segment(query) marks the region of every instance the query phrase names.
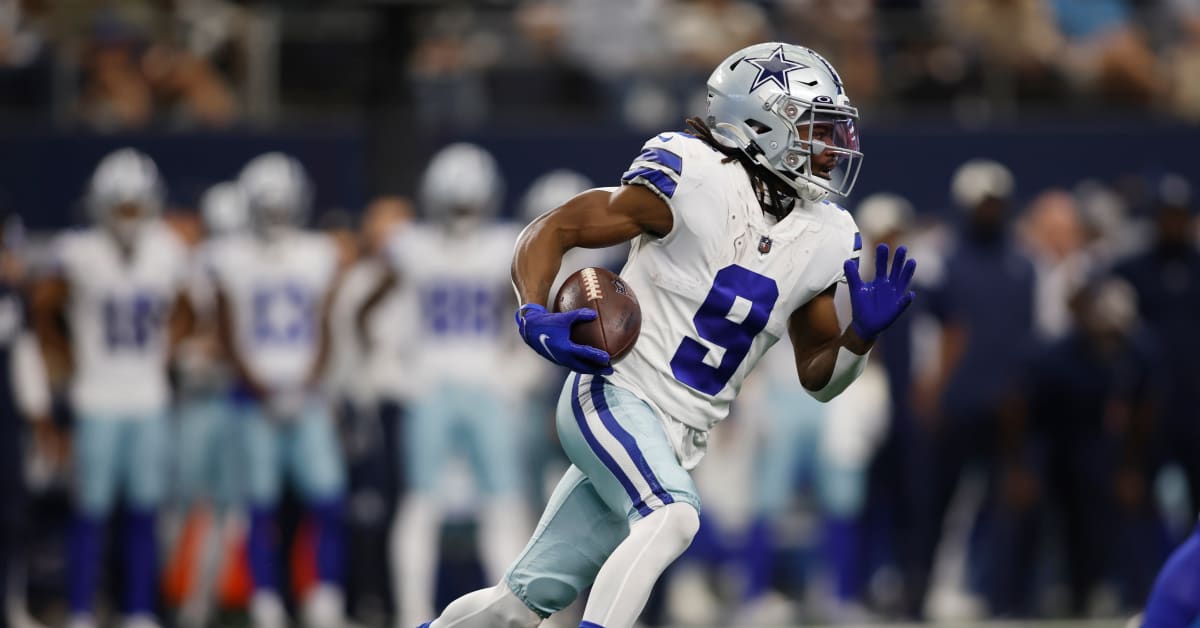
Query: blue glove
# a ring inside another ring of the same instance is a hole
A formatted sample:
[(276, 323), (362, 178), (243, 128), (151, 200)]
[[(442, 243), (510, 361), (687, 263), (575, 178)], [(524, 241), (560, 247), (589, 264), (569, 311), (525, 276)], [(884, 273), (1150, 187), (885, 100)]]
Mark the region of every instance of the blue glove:
[(872, 281), (864, 283), (859, 274), (857, 260), (847, 260), (843, 265), (850, 292), (852, 311), (851, 326), (863, 340), (871, 341), (896, 320), (912, 302), (916, 294), (908, 289), (916, 267), (915, 260), (905, 261), (907, 252), (904, 246), (897, 247), (890, 274), (887, 268), (889, 249), (887, 245), (880, 243), (876, 251), (876, 273)]
[(520, 307), (515, 315), (521, 336), (528, 345), (548, 360), (578, 373), (607, 375), (612, 373), (609, 353), (596, 348), (575, 343), (570, 340), (571, 327), (576, 323), (594, 320), (597, 315), (594, 310), (585, 308), (559, 313), (548, 313), (542, 305), (527, 304)]

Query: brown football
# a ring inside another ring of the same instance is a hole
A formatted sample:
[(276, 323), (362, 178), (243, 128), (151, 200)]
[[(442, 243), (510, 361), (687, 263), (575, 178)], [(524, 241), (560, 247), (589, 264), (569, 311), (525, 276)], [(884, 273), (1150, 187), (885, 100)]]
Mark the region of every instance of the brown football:
[(581, 269), (568, 277), (559, 290), (553, 305), (554, 312), (563, 312), (581, 308), (589, 308), (597, 311), (597, 318), (591, 321), (578, 323), (573, 326), (571, 336), (573, 342), (598, 348), (607, 352), (611, 357), (611, 362), (615, 363), (631, 350), (640, 334), (641, 318), (640, 307), (631, 287), (619, 276), (605, 269), (590, 267)]

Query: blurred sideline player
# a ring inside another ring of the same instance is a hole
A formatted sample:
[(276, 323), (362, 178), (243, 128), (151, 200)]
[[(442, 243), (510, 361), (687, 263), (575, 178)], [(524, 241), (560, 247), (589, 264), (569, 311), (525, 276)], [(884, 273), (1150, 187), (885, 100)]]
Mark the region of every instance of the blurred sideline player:
[(512, 302), (507, 270), (518, 229), (494, 222), (502, 196), (502, 181), (494, 158), (479, 146), (459, 143), (445, 147), (434, 156), (420, 183), (420, 206), (428, 221), (408, 227), (392, 244), (393, 282), (417, 300), (422, 323), (412, 350), (414, 399), (404, 429), (402, 444), (408, 492), (401, 500), (391, 538), (393, 577), (401, 625), (412, 626), (433, 613), (439, 534), (446, 504), (440, 496), (448, 461), (457, 454), (468, 458), (478, 490), (485, 496), (479, 515), (479, 548), (486, 577), (499, 579), (507, 562), (517, 555), (528, 528), (520, 487), (519, 427), (515, 396), (508, 377), (514, 345), (504, 331)]
[(338, 252), (329, 238), (302, 229), (312, 203), (309, 179), (298, 161), (279, 152), (258, 156), (243, 168), (239, 180), (249, 211), (250, 231), (221, 241), (209, 252), (216, 284), (220, 334), (237, 377), (235, 433), (243, 454), (241, 459), (250, 524), (247, 548), (255, 590), (250, 609), (255, 626), (271, 628), (288, 623), (280, 596), (276, 517), (284, 477), (294, 481), (317, 526), (316, 565), (318, 585), (303, 597), (304, 621), (311, 626), (339, 626), (342, 621), (342, 515), (345, 478), (340, 448), (328, 404), (318, 389), (328, 349), (328, 308), (338, 274)]
[[(155, 515), (167, 488), (169, 435), (167, 417), (170, 392), (166, 368), (169, 348), (182, 338), (191, 320), (184, 292), (187, 254), (182, 244), (158, 219), (165, 196), (156, 166), (146, 155), (124, 148), (105, 157), (94, 172), (87, 193), (87, 205), (94, 227), (62, 235), (55, 244), (55, 268), (39, 290), (35, 314), (36, 327), (45, 353), (65, 361), (71, 371), (70, 400), (74, 415), (75, 514), (68, 550), (71, 626), (94, 626), (93, 600), (100, 574), (104, 525), (119, 494), (125, 499), (123, 563), (125, 576), (123, 608), (129, 626), (153, 626), (157, 579)], [(59, 325), (60, 315), (66, 321), (69, 337)]]
[[(0, 625), (19, 627), (37, 625), (27, 613), (23, 573), (30, 558), (24, 544), (32, 523), (28, 515), (26, 497), (26, 470), (41, 468), (43, 479), (61, 470), (66, 452), (66, 445), (51, 416), (51, 401), (46, 369), (28, 322), (25, 291), (27, 276), (22, 253), (23, 227), (18, 216), (0, 214)], [(29, 444), (23, 437), (23, 424), (27, 418), (31, 423), (33, 439)]]
[(398, 438), (412, 393), (411, 361), (406, 352), (412, 347), (419, 318), (408, 295), (392, 290), (365, 321), (359, 318), (362, 306), (391, 267), (387, 252), (388, 243), (413, 219), (414, 208), (404, 197), (382, 196), (370, 201), (362, 217), (357, 241), (358, 257), (342, 279), (331, 312), (332, 353), (327, 373), (329, 391), (337, 401), (346, 445), (350, 492), (346, 499), (361, 506), (352, 510), (347, 530), (347, 607), (357, 620), (366, 623), (379, 623), (367, 616), (371, 610), (385, 610), (393, 593), (388, 576), (389, 556), (379, 550), (386, 545), (403, 480), (404, 459)]
[(820, 560), (830, 580), (831, 606), (819, 610), (831, 621), (862, 620), (860, 571), (862, 535), (859, 522), (866, 502), (867, 475), (872, 456), (889, 423), (886, 377), (872, 360), (847, 394), (822, 405), (793, 383), (791, 357), (788, 351), (777, 349), (763, 356), (758, 419), (764, 422), (757, 451), (753, 487), (755, 518), (748, 533), (744, 557), (748, 579), (745, 593), (746, 613), (765, 611), (756, 605), (771, 588), (776, 541), (775, 527), (786, 512), (797, 478), (805, 477), (822, 524), (819, 536)]
[(184, 519), (165, 578), (168, 599), (181, 607), (180, 621), (186, 626), (204, 626), (211, 615), (218, 575), (225, 566), (221, 560), (238, 517), (236, 441), (233, 434), (233, 411), (229, 397), (232, 379), (219, 339), (214, 284), (205, 269), (212, 267), (208, 256), (225, 240), (243, 233), (248, 227), (248, 212), (243, 194), (236, 181), (212, 185), (202, 196), (199, 208), (206, 238), (192, 254), (194, 262), (187, 290), (197, 317), (194, 331), (182, 344), (175, 364), (179, 375), (175, 459), (177, 467), (177, 506)]
[[(498, 585), (458, 598), (431, 627), (533, 626), (570, 604), (583, 589), (592, 586), (581, 627), (627, 628), (635, 623), (660, 573), (686, 549), (699, 527), (699, 501), (689, 472), (704, 454), (709, 429), (724, 417), (747, 372), (776, 340), (790, 333), (800, 384), (821, 401), (838, 396), (862, 371), (874, 339), (902, 313), (914, 296), (906, 289), (916, 266), (900, 247), (889, 275), (887, 247), (880, 247), (875, 281), (862, 282), (856, 260), (860, 237), (849, 213), (825, 199), (850, 192), (861, 164), (854, 110), (838, 76), (825, 59), (807, 47), (766, 42), (740, 50), (722, 62), (708, 81), (709, 98), (707, 120), (690, 119), (693, 133), (662, 133), (646, 142), (616, 191), (590, 190), (538, 219), (522, 233), (512, 265), (512, 279), (521, 304), (516, 318), (522, 337), (538, 354), (575, 371), (565, 384), (558, 415), (559, 438), (573, 464), (555, 491), (529, 544)], [(591, 309), (549, 314), (546, 303), (565, 250), (606, 246), (633, 240), (633, 249), (621, 275), (639, 297), (643, 313), (641, 336), (631, 353), (613, 367), (606, 352), (570, 342), (570, 325), (596, 317)], [(849, 285), (854, 319), (845, 331), (839, 323), (833, 297), (843, 277)]]

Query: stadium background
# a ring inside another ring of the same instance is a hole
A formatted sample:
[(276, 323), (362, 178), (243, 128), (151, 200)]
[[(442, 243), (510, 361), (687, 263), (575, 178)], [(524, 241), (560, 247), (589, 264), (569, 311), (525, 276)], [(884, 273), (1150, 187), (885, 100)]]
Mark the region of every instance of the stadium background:
[[(753, 41), (776, 39), (806, 44), (828, 56), (842, 74), (861, 115), (866, 167), (848, 207), (876, 191), (893, 191), (912, 201), (925, 231), (955, 230), (962, 215), (951, 196), (951, 176), (966, 159), (989, 157), (1009, 167), (1016, 181), (1011, 214), (1015, 220), (1041, 192), (1058, 187), (1074, 195), (1081, 224), (1091, 228), (1109, 202), (1121, 209), (1120, 229), (1139, 234), (1164, 202), (1161, 183), (1172, 172), (1200, 187), (1194, 151), (1200, 140), (1200, 4), (1192, 0), (578, 0), (515, 2), (295, 1), (270, 3), (215, 0), (0, 0), (0, 209), (21, 219), (28, 238), (7, 237), (36, 270), (40, 243), (57, 230), (84, 222), (81, 199), (87, 179), (99, 158), (120, 146), (134, 146), (154, 157), (167, 182), (170, 213), (192, 213), (207, 186), (233, 178), (246, 161), (265, 150), (283, 150), (301, 159), (316, 186), (315, 226), (351, 230), (367, 202), (383, 194), (410, 196), (431, 153), (452, 140), (475, 141), (495, 153), (505, 180), (504, 217), (517, 218), (521, 196), (535, 177), (560, 166), (580, 171), (601, 185), (613, 184), (645, 138), (701, 111), (704, 78), (728, 52)], [(30, 516), (38, 532), (29, 571), (31, 609), (43, 620), (54, 624), (63, 565), (53, 535), (62, 520), (62, 486), (50, 482)], [(355, 565), (348, 582), (352, 616), (372, 626), (387, 617), (387, 589), (371, 581), (382, 565)], [(1159, 502), (1169, 539), (1177, 543), (1197, 508), (1171, 488), (1178, 469), (1166, 458)], [(445, 541), (449, 563), (441, 597), (472, 585), (469, 539), (452, 528)], [(1090, 604), (1088, 612), (1115, 618), (1137, 611), (1135, 603), (1109, 600)], [(1030, 615), (1063, 617), (1074, 613), (1059, 598), (1044, 594)], [(871, 613), (880, 618), (904, 617), (900, 603), (870, 599)], [(1052, 591), (1061, 577), (1061, 565), (1036, 578)]]

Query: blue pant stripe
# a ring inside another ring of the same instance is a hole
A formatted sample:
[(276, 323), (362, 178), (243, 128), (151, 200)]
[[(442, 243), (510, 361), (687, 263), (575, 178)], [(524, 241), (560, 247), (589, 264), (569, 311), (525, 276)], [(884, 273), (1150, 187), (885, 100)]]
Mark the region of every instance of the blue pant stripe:
[(609, 453), (601, 445), (589, 427), (580, 402), (581, 388), (580, 384), (581, 375), (576, 372), (571, 399), (573, 412), (577, 423), (588, 445), (610, 472), (615, 476), (631, 499), (640, 514), (645, 517), (653, 512), (641, 499), (632, 483)]
[(604, 628), (602, 625), (587, 621), (582, 621), (579, 626), (579, 628)]
[(635, 439), (618, 423), (608, 406), (604, 391), (604, 380), (599, 377), (595, 377), (592, 382), (591, 391), (593, 402), (601, 418), (602, 423), (624, 448), (650, 487), (652, 493), (658, 497), (664, 505), (673, 503), (674, 499), (661, 485), (645, 457), (638, 447)]

